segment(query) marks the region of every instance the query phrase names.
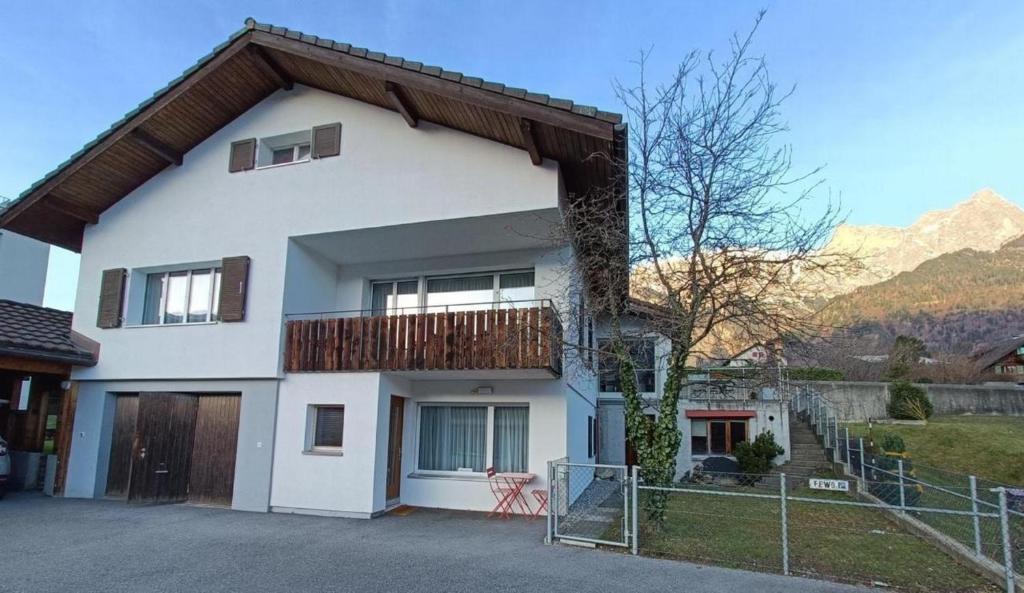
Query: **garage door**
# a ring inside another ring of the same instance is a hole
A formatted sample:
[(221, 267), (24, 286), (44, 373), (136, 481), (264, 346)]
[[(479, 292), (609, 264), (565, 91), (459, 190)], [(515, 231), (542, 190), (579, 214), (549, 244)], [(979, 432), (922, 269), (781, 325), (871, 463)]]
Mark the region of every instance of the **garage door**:
[(191, 502), (200, 504), (231, 505), (237, 443), (240, 400), (239, 394), (211, 394), (144, 392), (136, 396), (122, 395), (117, 398), (107, 485), (107, 496), (126, 497), (132, 503), (160, 503)]

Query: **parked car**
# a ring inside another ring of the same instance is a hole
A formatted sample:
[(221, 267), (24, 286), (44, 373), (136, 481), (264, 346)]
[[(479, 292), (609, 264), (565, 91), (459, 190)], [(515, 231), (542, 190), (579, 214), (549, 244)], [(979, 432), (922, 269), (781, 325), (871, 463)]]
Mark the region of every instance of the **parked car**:
[(0, 435), (0, 499), (2, 499), (6, 491), (7, 483), (10, 474), (11, 466), (10, 457), (7, 446), (7, 442)]

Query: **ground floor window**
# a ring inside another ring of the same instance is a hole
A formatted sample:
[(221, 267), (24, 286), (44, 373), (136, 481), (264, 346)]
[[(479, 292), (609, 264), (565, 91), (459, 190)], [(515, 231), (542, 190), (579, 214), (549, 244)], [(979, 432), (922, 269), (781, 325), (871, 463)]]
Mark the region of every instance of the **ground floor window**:
[(314, 405), (309, 408), (311, 427), (307, 449), (314, 450), (341, 450), (343, 444), (344, 406)]
[(747, 420), (705, 418), (691, 419), (691, 455), (727, 455), (732, 453), (736, 445), (747, 440)]
[(419, 424), (418, 469), (426, 471), (483, 473), (488, 465), (493, 465), (497, 472), (525, 472), (528, 468), (529, 407), (522, 406), (430, 405), (420, 405)]

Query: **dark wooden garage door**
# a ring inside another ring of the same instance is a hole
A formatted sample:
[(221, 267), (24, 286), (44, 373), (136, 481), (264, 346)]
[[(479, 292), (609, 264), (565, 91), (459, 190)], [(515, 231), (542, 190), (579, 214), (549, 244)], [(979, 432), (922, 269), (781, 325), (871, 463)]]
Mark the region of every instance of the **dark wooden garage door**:
[(205, 395), (199, 397), (191, 469), (189, 492), (189, 501), (200, 504), (230, 505), (232, 500), (233, 484), (237, 446), (240, 399), (239, 395)]
[(144, 392), (140, 394), (128, 502), (157, 503), (182, 502), (188, 500), (189, 482), (198, 403), (198, 397), (192, 394)]
[(189, 501), (194, 503), (230, 506), (232, 500), (241, 398), (239, 394), (147, 393), (118, 395), (114, 417), (106, 495), (114, 497), (127, 497), (130, 502), (149, 503), (168, 503)]
[(133, 445), (135, 433), (139, 399), (137, 394), (117, 394), (112, 433), (112, 439), (108, 470), (106, 489), (106, 496), (123, 498), (127, 496), (130, 479)]

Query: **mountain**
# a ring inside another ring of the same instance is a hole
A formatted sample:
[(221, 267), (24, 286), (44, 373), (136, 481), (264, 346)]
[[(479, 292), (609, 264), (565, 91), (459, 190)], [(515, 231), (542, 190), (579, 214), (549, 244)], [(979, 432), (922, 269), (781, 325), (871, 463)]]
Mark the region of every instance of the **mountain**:
[(897, 335), (904, 334), (921, 337), (932, 351), (969, 354), (981, 345), (1024, 332), (1024, 235), (1007, 241), (995, 251), (962, 249), (927, 260), (913, 269), (876, 284), (859, 288), (831, 300), (823, 313), (826, 323), (849, 327), (855, 335), (871, 338), (883, 352)]
[(1004, 242), (1024, 235), (1024, 210), (1007, 200), (991, 189), (986, 188), (974, 193), (969, 199), (947, 209), (927, 212), (906, 228), (876, 225), (840, 225), (824, 252), (854, 254), (862, 258), (864, 269), (832, 285), (825, 296), (832, 296), (886, 280), (902, 272), (908, 271), (933, 258), (965, 248), (983, 252), (996, 251)]

